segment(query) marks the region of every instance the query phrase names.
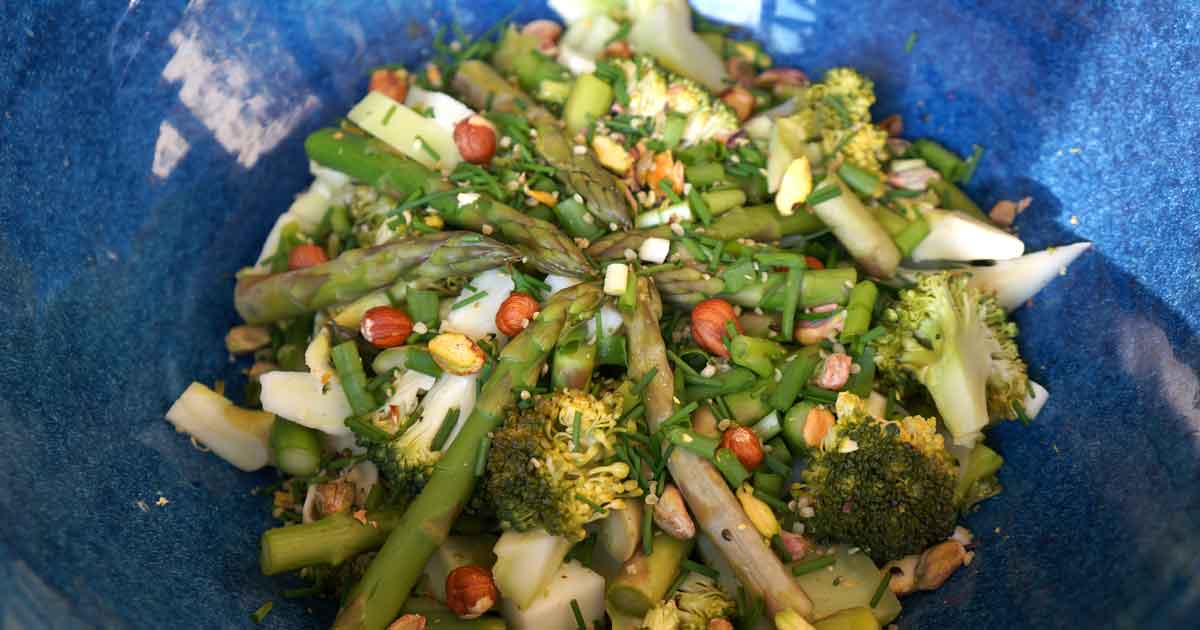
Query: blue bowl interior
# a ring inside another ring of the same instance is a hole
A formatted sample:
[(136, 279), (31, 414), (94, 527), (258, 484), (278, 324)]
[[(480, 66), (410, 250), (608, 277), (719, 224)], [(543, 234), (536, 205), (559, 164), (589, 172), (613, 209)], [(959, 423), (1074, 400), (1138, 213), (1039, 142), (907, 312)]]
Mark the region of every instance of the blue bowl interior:
[[(7, 28), (0, 30), (0, 309), (8, 323), (0, 333), (0, 615), (6, 627), (245, 627), (249, 612), (274, 599), (265, 627), (321, 626), (329, 621), (330, 604), (281, 598), (292, 577), (264, 578), (257, 571), (257, 536), (271, 524), (268, 496), (253, 495), (274, 473), (246, 475), (199, 451), (161, 419), (168, 405), (193, 379), (241, 390), (240, 369), (225, 356), (220, 338), (235, 319), (231, 300), (234, 272), (253, 258), (273, 219), (308, 181), (302, 139), (344, 112), (365, 90), (366, 70), (381, 63), (422, 59), (437, 25), (455, 23), (477, 34), (515, 8), (518, 20), (549, 15), (535, 3), (319, 2), (264, 3), (234, 0), (223, 3), (130, 3), (123, 11), (92, 4), (62, 9), (55, 3), (1, 4)], [(857, 65), (877, 80), (878, 114), (901, 113), (909, 136), (933, 136), (965, 154), (977, 142), (988, 152), (969, 190), (986, 207), (998, 199), (1035, 199), (1017, 225), (1031, 250), (1088, 239), (1097, 245), (1017, 316), (1031, 373), (1053, 393), (1049, 405), (1030, 428), (1006, 423), (990, 439), (1007, 460), (1001, 478), (1007, 490), (967, 520), (981, 542), (975, 562), (937, 592), (907, 598), (901, 627), (1185, 627), (1200, 614), (1197, 437), (1200, 433), (1200, 292), (1196, 165), (1200, 6), (1189, 2), (1109, 3), (841, 2), (705, 2), (703, 13), (748, 27), (780, 59), (816, 75), (834, 65)]]

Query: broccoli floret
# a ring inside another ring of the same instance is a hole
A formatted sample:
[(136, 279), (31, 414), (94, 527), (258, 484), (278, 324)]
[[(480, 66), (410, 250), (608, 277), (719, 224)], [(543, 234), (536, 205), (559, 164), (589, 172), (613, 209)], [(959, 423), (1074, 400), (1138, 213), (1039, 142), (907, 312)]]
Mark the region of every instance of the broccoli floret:
[(964, 513), (979, 502), (997, 495), (1003, 490), (996, 475), (1003, 462), (1003, 457), (980, 442), (970, 452), (960, 464), (960, 473), (955, 495), (959, 511)]
[(840, 67), (831, 69), (826, 73), (822, 81), (811, 86), (806, 94), (808, 103), (816, 110), (826, 127), (836, 126), (840, 128), (848, 128), (857, 123), (870, 124), (870, 110), (875, 101), (873, 82), (853, 68)]
[[(484, 483), (485, 493), (503, 527), (520, 531), (542, 528), (552, 534), (579, 541), (585, 537), (584, 525), (605, 515), (608, 509), (619, 509), (624, 499), (641, 493), (635, 481), (627, 479), (631, 470), (624, 462), (614, 461), (617, 434), (629, 427), (617, 424), (622, 396), (610, 390), (597, 396), (579, 390), (565, 389), (554, 393), (537, 396), (527, 408), (515, 410), (493, 436), (487, 463), (487, 473)], [(577, 418), (579, 443), (575, 444)]]
[(673, 112), (687, 117), (681, 139), (681, 145), (685, 146), (715, 138), (723, 141), (736, 132), (740, 125), (735, 113), (722, 101), (693, 80), (672, 73), (660, 66), (650, 56), (640, 56), (633, 60), (625, 60), (617, 62), (625, 74), (629, 102), (627, 113), (652, 119), (656, 137), (662, 138), (668, 113)]
[(915, 288), (902, 291), (899, 300), (884, 312), (885, 335), (875, 341), (875, 361), (885, 379), (903, 383), (907, 376), (916, 380), (928, 391), (956, 445), (972, 446), (992, 418), (1016, 418), (1028, 388), (1027, 368), (1019, 355), (1015, 341), (1017, 329), (993, 297), (969, 286), (969, 275), (938, 272), (920, 275)]
[(911, 416), (898, 421), (877, 420), (867, 413), (865, 401), (844, 391), (836, 401), (837, 421), (801, 475), (814, 513), (805, 521), (807, 530), (818, 542), (849, 544), (861, 547), (878, 564), (921, 551), (946, 538), (953, 530), (956, 517), (955, 490), (958, 474), (932, 419)]
[(650, 630), (707, 630), (712, 620), (732, 617), (737, 611), (737, 603), (718, 586), (713, 579), (694, 573), (689, 573), (677, 589), (672, 597), (658, 604), (647, 613), (643, 620), (642, 627)]
[[(382, 478), (394, 496), (414, 496), (421, 491), (445, 449), (449, 446), (475, 404), (475, 378), (444, 374), (435, 381), (428, 376), (409, 370), (396, 376), (388, 401), (368, 420), (385, 438), (374, 441), (359, 435), (359, 444), (366, 447), (368, 456), (378, 467)], [(428, 390), (419, 403), (418, 397), (421, 390)]]
[(828, 155), (837, 152), (848, 162), (872, 173), (881, 179), (885, 178), (881, 167), (888, 157), (886, 150), (887, 132), (877, 126), (868, 124), (857, 124), (849, 129), (824, 129), (821, 134), (822, 151)]

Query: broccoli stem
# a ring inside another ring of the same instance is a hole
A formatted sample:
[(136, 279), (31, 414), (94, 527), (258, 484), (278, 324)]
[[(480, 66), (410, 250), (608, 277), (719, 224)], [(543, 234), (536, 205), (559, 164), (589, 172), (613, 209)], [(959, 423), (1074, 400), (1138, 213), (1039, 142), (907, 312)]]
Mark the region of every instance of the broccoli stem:
[(791, 360), (785, 363), (781, 378), (769, 400), (771, 407), (781, 412), (791, 408), (801, 390), (811, 377), (820, 359), (819, 351), (820, 347), (815, 345), (806, 347), (797, 352)]
[(361, 416), (368, 414), (376, 409), (377, 403), (366, 387), (367, 381), (356, 343), (351, 339), (336, 346), (331, 351), (332, 360), (342, 387), (349, 402), (354, 415)]
[(878, 293), (878, 287), (869, 280), (863, 280), (854, 286), (850, 293), (846, 308), (846, 316), (840, 338), (844, 341), (865, 333), (868, 330)]
[(277, 468), (285, 474), (296, 476), (311, 476), (319, 470), (322, 452), (319, 432), (277, 416), (272, 426), (269, 442), (273, 460)]
[(705, 188), (714, 184), (725, 180), (725, 172), (723, 167), (720, 163), (712, 162), (701, 162), (687, 167), (685, 171), (685, 180), (697, 188)]
[(586, 326), (578, 325), (565, 333), (555, 349), (552, 362), (551, 379), (553, 389), (557, 391), (563, 388), (585, 389), (590, 382), (596, 363), (596, 344), (588, 342)]
[(398, 510), (384, 510), (367, 513), (364, 524), (346, 512), (335, 513), (310, 523), (269, 529), (262, 534), (260, 544), (260, 565), (262, 573), (269, 576), (311, 566), (325, 565), (336, 566), (362, 552), (378, 548), (400, 521), (402, 512)]
[(838, 196), (813, 205), (813, 211), (832, 231), (839, 241), (856, 260), (861, 265), (872, 275), (883, 278), (889, 278), (893, 276), (901, 258), (900, 252), (887, 232), (861, 202), (836, 175), (830, 175), (817, 187), (835, 185), (843, 192)]
[(631, 615), (642, 616), (663, 599), (680, 570), (680, 566), (692, 549), (693, 539), (682, 540), (676, 539), (662, 532), (653, 535), (652, 552), (647, 556), (640, 547), (635, 553), (620, 569), (617, 576), (609, 584), (606, 596), (608, 604), (619, 611)]
[(490, 376), (481, 391), (474, 409), (461, 428), (458, 435), (442, 456), (423, 490), (414, 500), (358, 584), (349, 594), (334, 623), (337, 629), (382, 629), (395, 618), (418, 579), (428, 559), (445, 540), (453, 523), (469, 499), (477, 481), (474, 470), (483, 438), (499, 424), (519, 389), (532, 389), (540, 378), (541, 370), (565, 326), (586, 319), (599, 305), (603, 294), (596, 283), (583, 283), (557, 293), (544, 305), (538, 317), (503, 349)]

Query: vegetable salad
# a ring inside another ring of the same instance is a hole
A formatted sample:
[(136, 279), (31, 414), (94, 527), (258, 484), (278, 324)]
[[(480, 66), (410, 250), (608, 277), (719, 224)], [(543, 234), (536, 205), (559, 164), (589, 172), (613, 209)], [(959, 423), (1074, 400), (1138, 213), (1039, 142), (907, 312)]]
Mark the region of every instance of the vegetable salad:
[(683, 0), (555, 0), (563, 22), (501, 23), (479, 37), (438, 38), (431, 62), (378, 68), (345, 120), (309, 135), (305, 147), (314, 181), (278, 219), (255, 263), (238, 274), (234, 305), (243, 321), (225, 337), (229, 353), (247, 358), (248, 385), (238, 404), (202, 383), (193, 383), (166, 413), (168, 421), (240, 470), (277, 469), (271, 510), (281, 523), (261, 535), (260, 562), (264, 575), (297, 573), (308, 585), (280, 597), (332, 597), (341, 605), (332, 627), (369, 629), (879, 629), (898, 617), (903, 596), (938, 588), (973, 560), (978, 546), (959, 519), (1000, 490), (1001, 455), (986, 444), (987, 427), (1008, 420), (1031, 422), (1049, 396), (1028, 374), (1009, 315), (1067, 267), (1089, 243), (1029, 253), (1009, 226), (1030, 200), (1000, 202), (986, 215), (965, 192), (983, 150), (964, 159), (931, 139), (905, 139), (900, 117), (876, 117), (873, 81), (850, 67), (814, 74), (775, 65), (764, 47), (693, 13)]

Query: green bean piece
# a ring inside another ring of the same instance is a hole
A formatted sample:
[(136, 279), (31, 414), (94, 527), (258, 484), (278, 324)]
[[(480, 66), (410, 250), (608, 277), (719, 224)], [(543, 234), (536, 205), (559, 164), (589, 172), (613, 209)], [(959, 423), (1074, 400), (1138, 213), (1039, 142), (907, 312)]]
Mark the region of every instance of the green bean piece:
[(713, 460), (714, 465), (721, 473), (727, 482), (732, 487), (737, 488), (749, 478), (750, 474), (733, 452), (733, 451), (727, 448), (718, 448), (715, 453)]
[(878, 288), (871, 280), (863, 280), (855, 285), (851, 292), (847, 302), (845, 319), (840, 338), (844, 341), (865, 333), (869, 329), (872, 315), (878, 295)]
[(801, 390), (812, 375), (820, 359), (819, 346), (808, 346), (795, 353), (792, 359), (784, 364), (782, 371), (782, 377), (769, 400), (771, 407), (782, 413), (793, 405)]
[(367, 381), (357, 346), (353, 340), (342, 343), (334, 347), (331, 354), (335, 369), (352, 410), (356, 416), (363, 416), (375, 410), (377, 403), (366, 388)]
[(273, 461), (278, 469), (287, 475), (298, 476), (310, 476), (316, 474), (320, 468), (322, 451), (319, 432), (277, 416), (270, 432), (269, 442)]

